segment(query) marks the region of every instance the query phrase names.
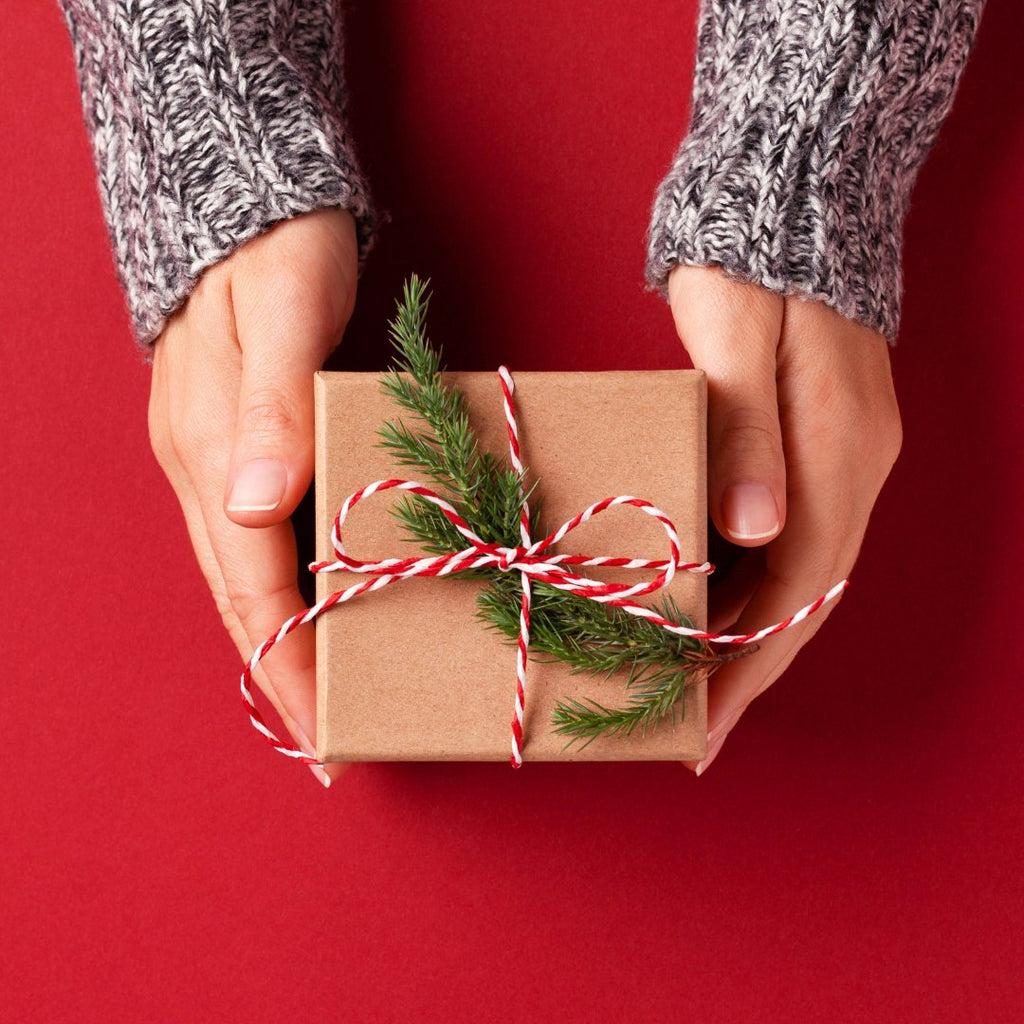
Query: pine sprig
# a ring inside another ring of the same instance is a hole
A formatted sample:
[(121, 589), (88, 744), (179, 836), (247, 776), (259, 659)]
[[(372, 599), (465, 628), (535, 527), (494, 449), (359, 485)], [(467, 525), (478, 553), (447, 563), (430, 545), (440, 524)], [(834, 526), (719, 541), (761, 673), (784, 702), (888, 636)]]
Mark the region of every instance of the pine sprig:
[[(674, 722), (682, 711), (686, 687), (708, 676), (726, 657), (714, 654), (703, 641), (672, 634), (647, 620), (537, 581), (531, 605), (531, 652), (567, 663), (573, 672), (610, 676), (621, 673), (630, 699), (624, 708), (608, 708), (594, 701), (571, 700), (558, 703), (552, 717), (555, 731), (584, 746), (598, 736), (645, 732), (668, 717)], [(388, 422), (380, 429), (381, 443), (401, 465), (414, 469), (444, 491), (458, 512), (484, 541), (510, 547), (519, 544), (519, 523), (524, 499), (519, 475), (492, 454), (480, 450), (463, 394), (443, 381), (440, 356), (426, 337), (429, 285), (414, 275), (407, 281), (390, 333), (396, 352), (393, 369), (382, 380), (383, 391), (420, 421), (418, 429), (401, 422)], [(431, 553), (439, 554), (465, 549), (466, 541), (435, 505), (410, 495), (392, 509), (411, 539)], [(490, 585), (478, 597), (478, 614), (484, 623), (513, 640), (518, 637), (521, 584), (517, 575), (481, 572), (472, 575), (487, 578)], [(670, 597), (655, 608), (663, 617), (682, 624), (690, 624)], [(542, 536), (538, 502), (532, 500), (531, 521), (535, 536)]]
[[(401, 407), (415, 414), (428, 429), (415, 431), (403, 423), (387, 422), (381, 430), (381, 444), (403, 465), (417, 469), (436, 484), (451, 491), (458, 512), (485, 542), (511, 546), (518, 543), (522, 499), (519, 476), (489, 452), (481, 452), (469, 419), (465, 398), (459, 390), (446, 385), (442, 378), (439, 353), (431, 346), (426, 334), (425, 320), (429, 301), (428, 283), (413, 275), (406, 284), (396, 318), (390, 324), (390, 334), (397, 353), (392, 370), (383, 378), (382, 387)], [(400, 517), (417, 539), (432, 544), (443, 538), (443, 550), (457, 550), (466, 545), (464, 539), (436, 509), (424, 537), (418, 536), (416, 514), (408, 514), (409, 507), (419, 510), (430, 504), (413, 500)]]
[[(602, 733), (628, 735), (636, 731), (645, 732), (670, 715), (674, 725), (687, 687), (708, 676), (722, 659), (695, 638), (672, 634), (646, 619), (635, 617), (617, 607), (601, 605), (538, 582), (534, 587), (531, 609), (531, 650), (569, 665), (572, 672), (607, 677), (622, 673), (629, 700), (625, 708), (609, 708), (595, 701), (558, 701), (551, 717), (555, 731), (585, 745)], [(519, 580), (501, 577), (478, 598), (478, 614), (485, 624), (502, 632), (513, 643), (519, 634)], [(671, 596), (651, 607), (662, 617), (691, 627), (693, 622), (681, 612)], [(569, 626), (566, 621), (570, 612), (574, 621)]]

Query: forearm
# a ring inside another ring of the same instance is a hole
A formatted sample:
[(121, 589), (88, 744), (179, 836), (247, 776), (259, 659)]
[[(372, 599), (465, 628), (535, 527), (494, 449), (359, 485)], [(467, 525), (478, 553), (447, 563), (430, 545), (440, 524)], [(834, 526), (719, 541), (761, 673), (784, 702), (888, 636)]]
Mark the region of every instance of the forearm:
[(891, 0), (884, 2), (773, 0), (702, 0), (689, 132), (657, 194), (650, 228), (647, 277), (662, 292), (674, 265), (720, 265), (735, 276), (778, 292), (819, 300), (894, 340), (898, 330), (902, 289), (900, 259), (902, 228), (915, 178), (950, 107), (980, 19), (984, 0)]
[(74, 46), (85, 117), (97, 166), (99, 186), (119, 274), (140, 342), (152, 342), (195, 286), (202, 271), (278, 221), (315, 209), (336, 206), (353, 211), (363, 257), (372, 241), (376, 218), (345, 127), (340, 24), (335, 0), (227, 0), (218, 4), (204, 0), (61, 0)]

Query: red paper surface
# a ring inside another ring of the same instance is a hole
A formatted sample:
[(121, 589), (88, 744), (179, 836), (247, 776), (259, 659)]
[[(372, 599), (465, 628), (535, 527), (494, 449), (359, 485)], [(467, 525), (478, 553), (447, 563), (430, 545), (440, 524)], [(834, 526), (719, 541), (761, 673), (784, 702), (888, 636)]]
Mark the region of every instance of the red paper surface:
[[(0, 758), (0, 1018), (12, 1021), (636, 1021), (1007, 1021), (1021, 1018), (1022, 853), (1020, 588), (1024, 347), (1022, 271), (1024, 129), (1018, 55), (1024, 12), (1009, 0), (992, 0), (955, 109), (915, 193), (907, 234), (907, 313), (894, 365), (906, 433), (905, 451), (880, 501), (847, 599), (783, 680), (755, 705), (704, 778), (663, 765), (373, 765), (354, 768), (330, 793), (268, 749), (243, 720), (235, 687), (239, 662), (206, 593), (172, 494), (147, 449), (147, 371), (133, 350), (107, 247), (64, 29), (55, 3), (4, 3), (0, 37), (2, 406), (3, 748)], [(460, 368), (623, 369), (683, 366), (666, 308), (640, 284), (649, 199), (686, 124), (694, 4), (593, 4), (564, 0), (503, 5), (360, 3), (350, 20), (355, 133), (390, 224), (367, 274), (340, 369), (376, 369), (385, 357), (380, 328), (401, 279), (412, 268), (435, 278), (434, 333)]]

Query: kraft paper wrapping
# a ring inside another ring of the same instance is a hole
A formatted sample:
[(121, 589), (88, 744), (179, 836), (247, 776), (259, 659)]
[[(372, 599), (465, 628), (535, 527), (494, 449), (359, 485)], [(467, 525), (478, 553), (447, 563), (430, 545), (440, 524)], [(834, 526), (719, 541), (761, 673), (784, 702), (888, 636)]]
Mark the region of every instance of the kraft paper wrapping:
[[(322, 761), (508, 760), (516, 682), (515, 644), (476, 618), (475, 599), (483, 583), (456, 578), (414, 578), (359, 597), (324, 614), (317, 622), (318, 756)], [(699, 370), (589, 373), (515, 373), (515, 396), (523, 460), (542, 503), (544, 531), (549, 532), (593, 502), (626, 493), (649, 500), (668, 514), (679, 532), (682, 560), (702, 561), (706, 556), (706, 381)], [(420, 479), (378, 446), (378, 430), (386, 419), (417, 420), (381, 393), (379, 375), (321, 372), (315, 377), (317, 558), (332, 559), (330, 531), (339, 507), (349, 494), (380, 478)], [(524, 760), (697, 760), (706, 752), (706, 685), (689, 687), (684, 714), (641, 735), (600, 737), (583, 748), (551, 730), (550, 716), (557, 700), (593, 698), (608, 707), (627, 704), (623, 679), (571, 674), (566, 665), (530, 659), (526, 688)], [(668, 541), (659, 523), (639, 510), (615, 507), (569, 534), (555, 551), (652, 559), (669, 557)], [(359, 559), (406, 557), (418, 552), (388, 509), (402, 494), (390, 491), (360, 503), (345, 522), (346, 552)], [(472, 423), (484, 448), (507, 457), (506, 427), (497, 373), (450, 373), (445, 378), (466, 392)], [(647, 604), (669, 593), (700, 628), (706, 623), (706, 577), (678, 572), (669, 588), (639, 600)], [(318, 599), (367, 577), (344, 572), (318, 574)], [(583, 571), (601, 578), (637, 581), (652, 576), (597, 569)]]

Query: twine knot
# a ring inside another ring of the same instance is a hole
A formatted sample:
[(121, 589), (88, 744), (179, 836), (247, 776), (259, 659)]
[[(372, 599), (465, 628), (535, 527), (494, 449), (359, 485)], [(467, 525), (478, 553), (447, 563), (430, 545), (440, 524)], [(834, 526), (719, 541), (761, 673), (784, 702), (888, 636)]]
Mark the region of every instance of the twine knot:
[(526, 548), (520, 547), (512, 548), (502, 547), (497, 550), (498, 559), (497, 564), (497, 568), (502, 571), (509, 571), (513, 569), (520, 568), (526, 569), (528, 565), (527, 558), (528, 553)]

